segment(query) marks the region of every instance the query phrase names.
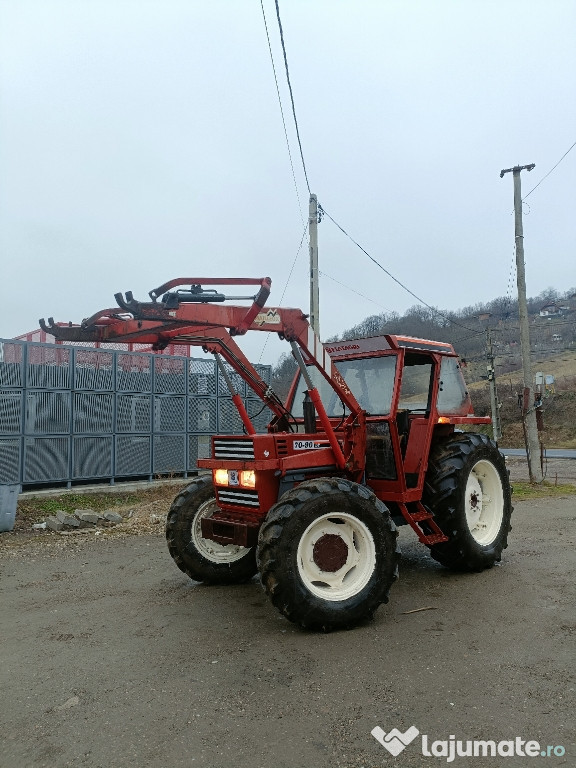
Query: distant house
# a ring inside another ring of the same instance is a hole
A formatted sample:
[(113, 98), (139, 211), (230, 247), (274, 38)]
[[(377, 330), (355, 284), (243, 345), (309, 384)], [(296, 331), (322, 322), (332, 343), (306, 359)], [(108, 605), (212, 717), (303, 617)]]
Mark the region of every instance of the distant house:
[(556, 317), (561, 315), (562, 311), (559, 305), (555, 302), (548, 302), (542, 306), (539, 313), (541, 317)]

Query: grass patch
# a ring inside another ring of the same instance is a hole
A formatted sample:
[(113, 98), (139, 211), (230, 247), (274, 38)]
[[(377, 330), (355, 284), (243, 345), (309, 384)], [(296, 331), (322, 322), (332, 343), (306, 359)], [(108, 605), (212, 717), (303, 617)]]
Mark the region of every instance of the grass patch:
[(179, 491), (177, 485), (161, 485), (144, 490), (107, 493), (78, 493), (64, 492), (58, 495), (27, 497), (18, 501), (16, 520), (16, 528), (23, 528), (29, 527), (34, 523), (43, 521), (47, 517), (55, 514), (59, 510), (72, 514), (77, 509), (88, 509), (98, 512), (113, 510), (121, 511), (131, 507), (137, 508), (141, 505), (160, 500), (165, 501), (168, 509), (172, 501)]
[(576, 495), (576, 485), (564, 484), (558, 485), (554, 485), (549, 482), (545, 481), (540, 484), (533, 484), (526, 482), (514, 482), (511, 484), (513, 489), (513, 500), (518, 501), (542, 498), (566, 496), (567, 495)]

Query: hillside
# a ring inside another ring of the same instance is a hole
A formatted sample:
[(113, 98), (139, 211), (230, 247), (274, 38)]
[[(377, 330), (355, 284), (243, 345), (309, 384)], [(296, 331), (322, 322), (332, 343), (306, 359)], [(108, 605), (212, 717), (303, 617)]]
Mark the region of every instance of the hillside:
[[(367, 317), (362, 322), (327, 341), (335, 341), (384, 334), (407, 335), (451, 343), (459, 355), (467, 360), (469, 366), (485, 362), (487, 333), (490, 329), (495, 353), (499, 355), (501, 364), (505, 369), (510, 364), (514, 369), (514, 362), (520, 353), (519, 344), (518, 303), (509, 297), (500, 297), (486, 303), (481, 303), (455, 311), (416, 305), (412, 307), (402, 316), (395, 313), (384, 313)], [(527, 300), (530, 325), (531, 347), (534, 355), (553, 354), (565, 348), (576, 348), (576, 289), (572, 288), (562, 294), (550, 287), (537, 296)]]
[[(506, 297), (500, 297), (490, 302), (452, 312), (417, 306), (410, 308), (403, 317), (394, 312), (370, 316), (359, 324), (326, 341), (335, 341), (384, 334), (407, 335), (449, 342), (466, 362), (465, 374), (477, 414), (490, 415), (490, 397), (486, 372), (488, 330), (492, 339), (503, 432), (502, 444), (511, 447), (521, 447), (524, 441), (517, 396), (522, 381), (517, 303)], [(563, 294), (550, 288), (528, 301), (533, 372), (555, 376), (555, 385), (544, 396), (544, 431), (541, 436), (544, 446), (576, 448), (576, 292), (573, 288)], [(296, 370), (292, 356), (284, 355), (273, 369), (273, 385), (280, 396), (285, 397)]]
[[(553, 375), (555, 379), (554, 385), (548, 388), (543, 397), (544, 430), (539, 437), (546, 448), (576, 448), (576, 350), (563, 350), (551, 355), (533, 355), (533, 373), (541, 371), (546, 375)], [(502, 405), (500, 411), (503, 435), (502, 444), (508, 447), (523, 447), (524, 441), (517, 396), (522, 387), (522, 374), (519, 358), (516, 369), (498, 375), (498, 370), (502, 367), (497, 356), (495, 362), (498, 397)], [(472, 380), (470, 372), (465, 373), (476, 412), (481, 415), (490, 415), (490, 400), (489, 385), (487, 381)]]

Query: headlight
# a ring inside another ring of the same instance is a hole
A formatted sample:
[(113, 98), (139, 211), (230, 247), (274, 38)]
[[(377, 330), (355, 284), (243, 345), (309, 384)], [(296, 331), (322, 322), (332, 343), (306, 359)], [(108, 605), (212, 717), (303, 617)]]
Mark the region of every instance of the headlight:
[(254, 470), (245, 470), (241, 471), (235, 470), (217, 469), (213, 471), (213, 479), (214, 485), (221, 486), (241, 486), (249, 488), (255, 488), (255, 474)]
[(228, 471), (225, 469), (216, 469), (213, 473), (213, 481), (215, 485), (221, 485), (228, 486)]
[(240, 484), (245, 487), (255, 488), (255, 474), (254, 470), (245, 470), (240, 472)]

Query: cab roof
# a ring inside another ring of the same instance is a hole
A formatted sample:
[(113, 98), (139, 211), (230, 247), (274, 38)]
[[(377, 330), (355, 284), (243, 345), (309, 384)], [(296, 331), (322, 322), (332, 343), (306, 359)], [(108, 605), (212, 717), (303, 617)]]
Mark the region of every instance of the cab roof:
[(412, 349), (416, 351), (426, 351), (451, 356), (457, 356), (452, 344), (408, 336), (392, 335), (381, 335), (379, 336), (365, 337), (357, 339), (350, 339), (329, 343), (324, 343), (324, 348), (332, 358), (340, 358), (353, 357), (367, 353), (400, 349)]

